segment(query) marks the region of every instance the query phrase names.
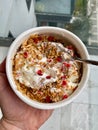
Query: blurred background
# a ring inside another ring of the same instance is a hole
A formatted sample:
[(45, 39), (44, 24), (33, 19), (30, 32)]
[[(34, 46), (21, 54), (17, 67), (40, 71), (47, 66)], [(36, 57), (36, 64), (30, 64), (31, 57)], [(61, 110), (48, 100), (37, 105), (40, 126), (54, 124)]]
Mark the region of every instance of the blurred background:
[(10, 38), (14, 38), (18, 36), (19, 34), (28, 29), (37, 26), (55, 26), (63, 28), (65, 28), (71, 31), (81, 38), (81, 39), (85, 44), (93, 46), (98, 46), (98, 0), (0, 0), (0, 41), (5, 40), (1, 38), (9, 38), (9, 40), (11, 40)]

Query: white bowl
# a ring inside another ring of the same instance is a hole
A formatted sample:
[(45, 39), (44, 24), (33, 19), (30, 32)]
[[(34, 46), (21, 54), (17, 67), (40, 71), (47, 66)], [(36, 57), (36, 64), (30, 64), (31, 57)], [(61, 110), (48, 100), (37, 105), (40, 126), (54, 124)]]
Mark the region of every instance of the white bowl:
[(73, 94), (66, 99), (58, 102), (56, 103), (42, 103), (35, 101), (32, 100), (26, 96), (25, 96), (20, 92), (18, 91), (13, 77), (12, 70), (12, 61), (15, 54), (17, 50), (23, 41), (25, 41), (31, 34), (38, 33), (40, 34), (45, 33), (56, 34), (62, 37), (64, 37), (66, 38), (75, 46), (79, 53), (81, 57), (81, 58), (88, 59), (89, 57), (88, 51), (87, 50), (85, 46), (81, 40), (75, 35), (69, 31), (67, 30), (56, 27), (49, 27), (45, 26), (47, 27), (39, 27), (33, 28), (24, 32), (19, 36), (15, 39), (15, 40), (11, 45), (8, 52), (6, 63), (6, 71), (8, 79), (9, 82), (11, 87), (17, 96), (23, 101), (29, 105), (36, 108), (45, 109), (53, 109), (61, 107), (66, 105), (73, 101), (80, 93), (83, 89), (86, 86), (89, 75), (89, 65), (87, 64), (83, 64), (83, 71), (82, 78), (80, 82), (78, 87)]

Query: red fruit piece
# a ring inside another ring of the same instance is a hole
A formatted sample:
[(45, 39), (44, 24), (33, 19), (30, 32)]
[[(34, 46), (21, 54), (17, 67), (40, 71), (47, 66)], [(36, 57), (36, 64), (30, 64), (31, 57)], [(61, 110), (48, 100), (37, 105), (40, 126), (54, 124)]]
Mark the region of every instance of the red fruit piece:
[(49, 36), (48, 39), (48, 41), (53, 41), (54, 39), (54, 37), (53, 36)]
[(28, 56), (28, 52), (24, 52), (23, 54), (24, 58), (27, 58)]
[(71, 67), (71, 64), (66, 62), (63, 63), (67, 68)]
[(47, 96), (46, 99), (46, 103), (51, 103), (51, 101), (50, 96)]
[(42, 76), (43, 75), (42, 70), (38, 70), (37, 73), (38, 75)]
[(50, 79), (52, 77), (49, 75), (45, 77), (47, 78), (45, 79)]
[(70, 66), (71, 68), (71, 64), (69, 63), (65, 66), (69, 68)]
[(42, 39), (42, 37), (40, 36), (38, 36), (38, 40), (41, 41)]
[(47, 62), (51, 62), (53, 60), (51, 59), (47, 59)]
[(71, 50), (73, 50), (73, 46), (72, 45), (68, 45), (70, 46), (65, 47)]
[(62, 57), (60, 56), (58, 56), (57, 59), (58, 62), (62, 62)]
[(36, 45), (38, 43), (38, 39), (37, 38), (33, 38), (33, 40), (35, 43)]
[(62, 82), (62, 86), (68, 85), (67, 84), (66, 80), (63, 80)]
[(64, 66), (62, 66), (61, 69), (61, 71), (64, 71)]
[(62, 99), (64, 99), (68, 98), (68, 95), (64, 94), (66, 95), (63, 95)]

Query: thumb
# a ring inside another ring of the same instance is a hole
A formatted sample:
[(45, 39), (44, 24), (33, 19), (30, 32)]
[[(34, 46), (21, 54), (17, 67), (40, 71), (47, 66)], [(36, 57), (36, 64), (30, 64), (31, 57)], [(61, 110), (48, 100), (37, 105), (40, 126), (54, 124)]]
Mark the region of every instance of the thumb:
[(8, 96), (9, 93), (9, 86), (8, 88), (9, 84), (10, 83), (8, 83), (6, 75), (2, 73), (0, 73), (0, 107), (2, 104), (2, 100), (4, 103), (7, 99), (8, 100), (7, 94)]

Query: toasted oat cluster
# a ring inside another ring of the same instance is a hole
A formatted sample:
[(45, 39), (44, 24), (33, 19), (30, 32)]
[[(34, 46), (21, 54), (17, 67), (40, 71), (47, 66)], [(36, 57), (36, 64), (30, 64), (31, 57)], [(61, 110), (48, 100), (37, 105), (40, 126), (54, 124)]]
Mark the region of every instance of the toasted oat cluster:
[(69, 45), (61, 43), (61, 41), (56, 39), (55, 37), (43, 34), (44, 35), (35, 34), (30, 36), (27, 40), (23, 42), (17, 51), (15, 57), (14, 55), (13, 64), (13, 74), (17, 88), (21, 93), (29, 97), (30, 99), (35, 100), (39, 102), (50, 103), (57, 102), (67, 98), (76, 90), (81, 79), (81, 64), (75, 61), (73, 61), (69, 60), (71, 56), (76, 56), (75, 49), (72, 45)]

